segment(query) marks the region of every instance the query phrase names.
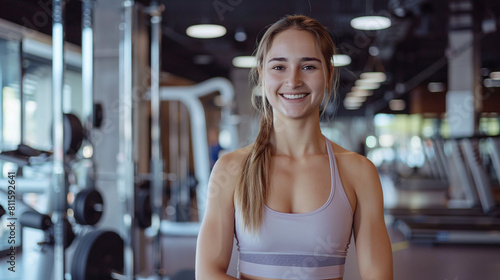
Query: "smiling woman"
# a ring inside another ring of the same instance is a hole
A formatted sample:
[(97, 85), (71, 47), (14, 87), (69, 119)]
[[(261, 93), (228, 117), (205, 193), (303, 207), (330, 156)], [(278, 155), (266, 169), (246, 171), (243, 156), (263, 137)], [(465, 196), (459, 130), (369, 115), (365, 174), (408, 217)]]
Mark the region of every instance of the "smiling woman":
[(320, 106), (330, 99), (338, 77), (332, 64), (335, 47), (328, 31), (320, 22), (305, 16), (287, 16), (274, 24), (265, 32), (256, 52), (257, 66), (253, 71), (254, 86), (262, 90), (261, 95), (253, 91), (252, 101), (262, 114), (259, 133), (253, 144), (225, 155), (216, 162), (210, 180), (207, 207), (198, 239), (196, 266), (197, 279), (235, 279), (226, 275), (235, 236), (239, 256), (238, 267), (240, 279), (342, 279), (350, 240), (353, 232), (356, 245), (360, 273), (363, 279), (392, 279), (392, 256), (390, 244), (384, 221), (382, 192), (378, 174), (372, 163), (362, 156), (344, 149), (323, 136), (320, 127)]

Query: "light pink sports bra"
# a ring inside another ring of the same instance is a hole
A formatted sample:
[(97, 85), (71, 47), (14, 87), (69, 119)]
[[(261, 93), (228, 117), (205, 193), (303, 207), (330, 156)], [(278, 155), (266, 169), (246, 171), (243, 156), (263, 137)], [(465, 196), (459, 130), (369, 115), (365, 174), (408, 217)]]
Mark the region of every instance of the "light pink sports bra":
[(238, 208), (236, 206), (235, 219), (235, 233), (239, 254), (238, 269), (240, 273), (261, 277), (280, 279), (322, 279), (343, 277), (345, 262), (352, 232), (353, 214), (351, 207), (340, 180), (334, 154), (329, 140), (325, 136), (329, 158), (331, 178), (331, 189), (329, 198), (324, 205), (312, 212), (296, 214), (277, 212), (264, 205), (263, 220), (260, 230), (257, 234), (251, 234), (244, 229)]

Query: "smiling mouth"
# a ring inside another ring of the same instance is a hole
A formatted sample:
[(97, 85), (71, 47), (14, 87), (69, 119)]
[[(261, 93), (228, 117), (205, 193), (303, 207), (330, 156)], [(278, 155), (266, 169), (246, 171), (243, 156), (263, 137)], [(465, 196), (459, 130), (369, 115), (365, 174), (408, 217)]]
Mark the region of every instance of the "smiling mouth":
[(305, 93), (301, 94), (279, 94), (286, 99), (292, 100), (301, 99), (307, 96), (308, 95), (310, 94), (308, 93)]

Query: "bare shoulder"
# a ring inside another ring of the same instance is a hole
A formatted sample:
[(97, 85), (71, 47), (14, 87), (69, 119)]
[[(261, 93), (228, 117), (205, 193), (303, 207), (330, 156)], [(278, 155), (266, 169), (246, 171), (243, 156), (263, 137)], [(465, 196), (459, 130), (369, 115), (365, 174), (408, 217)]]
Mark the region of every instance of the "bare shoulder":
[(376, 171), (375, 167), (371, 161), (365, 157), (357, 153), (344, 148), (334, 142), (330, 141), (338, 164), (344, 165), (350, 169), (356, 169), (359, 171), (363, 171), (367, 172)]
[(358, 193), (361, 189), (366, 189), (366, 187), (379, 185), (379, 181), (377, 169), (371, 161), (365, 157), (359, 154), (344, 148), (333, 142), (331, 142), (337, 163), (338, 169), (342, 179), (343, 186), (347, 185)]
[[(239, 182), (242, 171), (243, 166), (248, 155), (250, 151), (250, 146), (248, 146), (243, 148), (227, 153), (220, 157), (216, 162), (212, 170), (210, 181), (210, 187), (215, 188), (220, 187), (224, 189), (230, 189), (234, 192), (234, 188)], [(213, 188), (212, 191), (216, 191)]]
[(247, 146), (228, 153), (226, 153), (218, 159), (214, 166), (213, 172), (223, 170), (228, 172), (232, 175), (237, 175), (241, 172), (243, 165), (251, 150), (251, 146)]

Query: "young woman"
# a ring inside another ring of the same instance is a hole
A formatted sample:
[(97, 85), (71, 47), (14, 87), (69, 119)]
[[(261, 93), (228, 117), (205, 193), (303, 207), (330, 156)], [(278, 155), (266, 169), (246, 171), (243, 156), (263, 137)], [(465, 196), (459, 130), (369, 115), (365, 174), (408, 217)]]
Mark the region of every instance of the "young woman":
[(197, 246), (196, 279), (235, 279), (226, 274), (231, 255), (234, 237), (236, 237), (239, 254), (238, 266), (240, 279), (342, 279), (349, 242), (353, 232), (360, 272), (363, 279), (392, 279), (392, 256), (390, 243), (384, 221), (382, 191), (377, 171), (371, 162), (364, 157), (340, 147), (323, 136), (320, 129), (321, 103), (330, 99), (337, 79), (331, 60), (335, 47), (327, 30), (320, 22), (305, 16), (287, 16), (271, 26), (264, 35), (256, 52), (258, 66), (254, 74), (256, 85), (262, 89), (261, 96), (253, 96), (254, 103), (262, 112), (259, 134), (253, 144), (223, 156), (216, 163), (210, 178), (206, 213), (202, 223)]

